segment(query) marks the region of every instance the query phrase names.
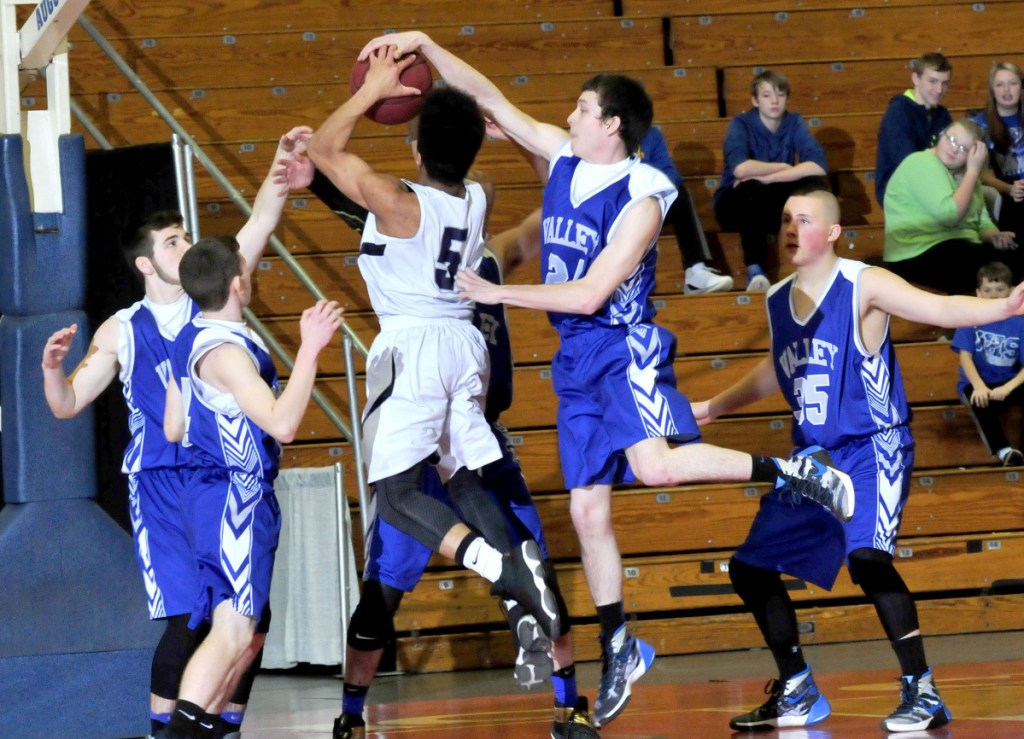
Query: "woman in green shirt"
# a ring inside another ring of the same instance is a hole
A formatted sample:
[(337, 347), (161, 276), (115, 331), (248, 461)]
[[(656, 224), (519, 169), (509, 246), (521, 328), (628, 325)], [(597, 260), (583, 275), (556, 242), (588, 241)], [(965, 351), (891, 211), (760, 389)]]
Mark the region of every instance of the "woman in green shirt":
[(945, 292), (974, 294), (976, 269), (991, 261), (1002, 261), (1010, 266), (1018, 282), (1024, 265), (1018, 252), (1014, 233), (999, 231), (987, 211), (981, 190), (980, 177), (986, 166), (988, 154), (983, 130), (971, 120), (963, 119), (952, 124), (940, 135), (934, 148), (908, 155), (897, 168), (889, 182), (884, 198), (885, 230), (884, 261), (886, 267), (909, 281)]

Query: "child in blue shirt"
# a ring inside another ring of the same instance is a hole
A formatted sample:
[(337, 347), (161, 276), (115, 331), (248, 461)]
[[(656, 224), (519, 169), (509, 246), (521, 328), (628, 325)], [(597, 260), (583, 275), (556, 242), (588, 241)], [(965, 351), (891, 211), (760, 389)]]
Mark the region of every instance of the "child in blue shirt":
[[(951, 348), (960, 354), (960, 377), (958, 389), (961, 399), (972, 411), (983, 439), (991, 452), (998, 457), (1003, 466), (1016, 466), (1024, 464), (1024, 457), (1019, 450), (1010, 446), (999, 420), (1009, 405), (1024, 402), (1024, 391), (1019, 390), (1024, 381), (1024, 317), (1015, 316), (978, 327), (958, 328), (954, 335)], [(1012, 276), (1008, 267), (1000, 262), (990, 262), (977, 272), (977, 297), (994, 299), (1005, 298), (1012, 290)]]
[(747, 290), (765, 292), (771, 281), (765, 274), (769, 240), (778, 233), (783, 205), (796, 190), (826, 175), (828, 166), (823, 147), (811, 134), (800, 115), (785, 110), (791, 85), (782, 74), (765, 70), (752, 80), (751, 91), (753, 108), (735, 117), (730, 123), (723, 143), (724, 167), (719, 187), (713, 198), (715, 214), (723, 231), (739, 232), (748, 274)]

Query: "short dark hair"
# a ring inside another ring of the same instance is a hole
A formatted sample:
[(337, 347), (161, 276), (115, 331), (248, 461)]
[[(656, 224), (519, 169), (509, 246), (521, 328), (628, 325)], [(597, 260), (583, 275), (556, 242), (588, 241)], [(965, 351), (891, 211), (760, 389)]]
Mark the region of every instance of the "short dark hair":
[(788, 79), (780, 73), (770, 70), (764, 70), (753, 78), (751, 85), (751, 96), (756, 98), (759, 93), (759, 88), (762, 83), (765, 83), (785, 94), (788, 96), (791, 89)]
[(952, 65), (948, 58), (940, 52), (928, 52), (915, 59), (911, 60), (911, 67), (913, 72), (919, 75), (924, 73), (925, 69), (932, 69), (938, 72), (948, 72), (952, 73)]
[(202, 311), (214, 311), (224, 307), (228, 300), (231, 281), (242, 274), (241, 260), (238, 242), (233, 236), (203, 238), (190, 248), (181, 261), (179, 267), (179, 279), (184, 290)]
[(987, 280), (991, 282), (1001, 282), (1009, 287), (1014, 286), (1012, 272), (1008, 266), (1000, 261), (993, 261), (982, 266), (977, 273), (977, 287), (981, 289), (983, 281)]
[(136, 270), (135, 261), (138, 257), (143, 256), (152, 259), (154, 246), (153, 236), (155, 232), (174, 226), (182, 226), (184, 221), (181, 213), (175, 210), (162, 210), (151, 213), (140, 222), (134, 224), (122, 240), (121, 249), (122, 253), (132, 270)]
[(639, 81), (624, 75), (607, 73), (599, 73), (585, 82), (581, 88), (582, 92), (592, 91), (596, 93), (601, 110), (601, 121), (614, 116), (620, 118), (620, 136), (624, 143), (627, 152), (636, 152), (653, 121), (653, 102), (643, 86)]
[(427, 173), (433, 179), (445, 185), (460, 185), (468, 173), (483, 142), (485, 126), (483, 117), (477, 104), (470, 96), (453, 88), (437, 88), (427, 94), (419, 115), (417, 142), (417, 148)]

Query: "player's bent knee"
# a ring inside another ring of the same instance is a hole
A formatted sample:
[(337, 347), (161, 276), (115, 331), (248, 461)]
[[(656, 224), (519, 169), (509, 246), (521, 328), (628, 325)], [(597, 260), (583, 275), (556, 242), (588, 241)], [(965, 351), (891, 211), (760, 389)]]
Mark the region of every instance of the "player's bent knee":
[(385, 586), (376, 581), (367, 581), (364, 585), (360, 600), (353, 614), (347, 634), (347, 645), (358, 651), (373, 651), (385, 648), (394, 635), (393, 616), (397, 609), (402, 592)]

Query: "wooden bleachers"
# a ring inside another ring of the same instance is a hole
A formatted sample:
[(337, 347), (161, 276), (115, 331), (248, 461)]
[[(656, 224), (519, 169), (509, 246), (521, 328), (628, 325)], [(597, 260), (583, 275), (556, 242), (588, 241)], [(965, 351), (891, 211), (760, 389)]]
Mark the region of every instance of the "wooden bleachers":
[[(677, 15), (694, 15), (699, 16), (723, 13), (735, 14), (739, 13), (748, 14), (771, 10), (775, 12), (790, 12), (796, 10), (845, 9), (850, 10), (868, 8), (888, 7), (894, 5), (921, 6), (912, 0), (794, 0), (784, 3), (775, 3), (770, 7), (762, 0), (623, 0), (622, 4), (624, 17), (667, 17)], [(955, 4), (962, 4), (963, 0), (933, 0), (928, 5)], [(1013, 0), (996, 0), (996, 2), (1007, 2)]]
[(332, 0), (304, 0), (299, 10), (290, 0), (234, 0), (229, 5), (215, 0), (184, 1), (164, 0), (158, 9), (147, 8), (143, 0), (123, 0), (117, 3), (90, 8), (89, 18), (106, 36), (128, 36), (143, 28), (152, 36), (180, 35), (185, 24), (194, 29), (194, 20), (201, 17), (203, 29), (209, 32), (240, 34), (264, 33), (271, 30), (293, 29), (303, 31), (345, 28), (393, 28), (397, 30), (456, 22), (463, 24), (480, 24), (500, 22), (519, 22), (611, 17), (614, 9), (612, 0), (532, 0), (528, 3), (509, 3), (499, 7), (456, 0), (390, 0), (385, 8), (374, 2), (336, 2)]
[[(1012, 54), (1014, 47), (1006, 31), (1019, 25), (1019, 9), (1011, 2), (983, 3), (960, 2), (917, 4), (863, 8), (861, 13), (854, 13), (848, 8), (802, 9), (699, 15), (677, 15), (672, 18), (672, 36), (673, 64), (706, 64), (710, 58), (719, 66), (753, 65), (764, 66), (781, 63), (828, 62), (843, 60), (916, 56), (922, 50), (942, 48), (946, 54), (978, 54), (980, 40), (991, 50)], [(914, 52), (906, 53), (907, 43), (899, 33), (886, 33), (883, 28), (912, 32)], [(1006, 45), (997, 46), (1001, 38)]]
[[(801, 112), (828, 153), (846, 224), (841, 254), (871, 262), (880, 261), (884, 231), (871, 180), (878, 121), (890, 97), (909, 86), (908, 59), (929, 48), (941, 48), (955, 64), (948, 104), (957, 113), (983, 104), (989, 61), (1016, 48), (1017, 10), (1008, 0), (976, 4), (946, 0), (794, 0), (787, 4), (747, 0), (539, 0), (500, 8), (455, 0), (349, 4), (310, 0), (296, 20), (295, 5), (282, 0), (148, 4), (127, 0), (87, 12), (242, 192), (251, 197), (267, 170), (278, 136), (297, 122), (317, 123), (348, 96), (348, 71), (362, 43), (385, 29), (421, 28), (490, 75), (514, 102), (542, 120), (560, 124), (570, 112), (580, 82), (597, 70), (614, 69), (642, 79), (656, 101), (656, 114), (714, 248), (737, 277), (743, 276), (738, 235), (718, 233), (710, 202), (721, 173), (721, 143), (730, 117), (749, 107), (748, 83), (755, 66), (781, 70), (794, 84), (789, 108)], [(1017, 576), (1024, 540), (1024, 494), (1018, 471), (995, 468), (955, 390), (956, 357), (934, 328), (894, 319), (892, 329), (915, 417), (916, 472), (900, 541), (900, 569), (917, 595), (926, 634), (1018, 628), (1024, 595), (993, 588), (993, 581)], [(746, 532), (764, 485), (718, 484), (659, 489), (627, 487), (615, 494), (614, 518), (626, 568), (627, 609), (639, 618), (634, 627), (664, 654), (759, 647), (762, 638), (730, 589), (723, 565)], [(512, 430), (574, 618), (578, 659), (597, 658), (595, 628), (559, 468), (549, 365), (558, 340), (541, 312), (510, 309), (517, 401), (502, 418)], [(706, 397), (747, 373), (768, 348), (762, 295), (681, 296), (682, 268), (673, 235), (661, 237), (658, 276), (659, 321), (680, 338), (676, 369), (682, 389), (695, 399)], [(429, 575), (399, 612), (399, 667), (430, 671), (511, 663), (508, 637), (484, 584), (435, 557)], [(377, 328), (354, 263), (359, 239), (312, 197), (291, 197), (278, 235), (329, 295), (346, 304), (348, 322), (368, 344)], [(117, 145), (166, 140), (170, 133), (81, 31), (75, 30), (72, 63), (75, 98)], [(883, 638), (877, 617), (845, 576), (831, 594), (797, 582), (794, 591), (805, 644)], [(778, 395), (703, 429), (707, 442), (777, 455), (789, 452), (790, 413)], [(491, 232), (514, 225), (541, 201), (534, 174), (505, 143), (487, 143), (478, 163), (499, 185)], [(286, 348), (297, 348), (297, 313), (311, 301), (273, 255), (260, 263), (253, 306)], [(284, 449), (285, 466), (319, 466), (341, 461), (353, 481), (353, 454), (319, 410), (311, 406), (297, 442)], [(412, 166), (403, 128), (364, 123), (357, 130), (351, 146), (381, 171), (409, 176)], [(235, 233), (244, 220), (211, 179), (199, 173), (203, 234)], [(346, 388), (340, 347), (323, 354), (321, 390), (347, 415)], [(534, 282), (538, 267), (528, 262), (510, 280)], [(882, 37), (879, 27), (902, 31)]]
[[(294, 85), (346, 81), (357, 54), (373, 35), (384, 32), (387, 27), (351, 29), (344, 24), (309, 35), (297, 30), (276, 30), (255, 34), (226, 35), (215, 32), (155, 37), (135, 30), (128, 36), (108, 39), (113, 47), (133, 66), (140, 78), (155, 89), (209, 89), (229, 81), (232, 86)], [(617, 68), (636, 69), (663, 65), (661, 20), (640, 20), (626, 24), (619, 18), (596, 18), (584, 20), (564, 20), (548, 24), (533, 22), (479, 24), (470, 28), (448, 21), (443, 25), (420, 27), (439, 43), (486, 74), (509, 74), (509, 59), (516, 59), (516, 74), (571, 72), (592, 69), (596, 59), (615, 59)], [(78, 90), (105, 92), (129, 89), (122, 75), (108, 63), (98, 47), (77, 30), (71, 37), (75, 43), (70, 55)]]

